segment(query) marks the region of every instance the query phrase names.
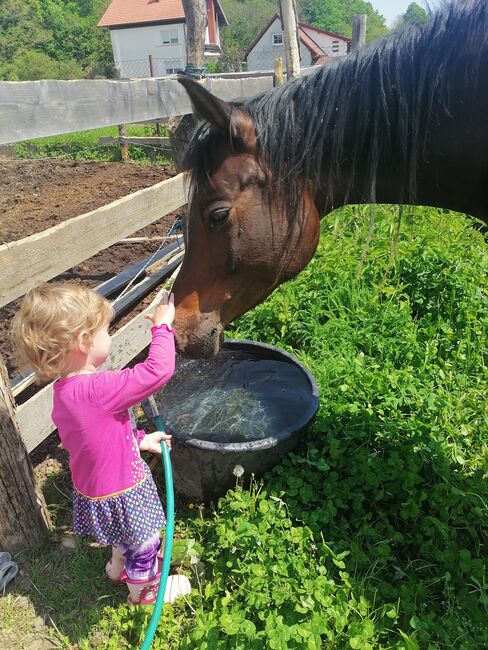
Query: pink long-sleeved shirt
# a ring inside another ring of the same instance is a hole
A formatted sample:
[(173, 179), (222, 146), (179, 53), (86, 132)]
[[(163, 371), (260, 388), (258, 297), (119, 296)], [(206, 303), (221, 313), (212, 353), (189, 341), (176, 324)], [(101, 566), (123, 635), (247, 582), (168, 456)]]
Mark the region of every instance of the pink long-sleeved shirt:
[(145, 466), (141, 459), (137, 441), (134, 435), (128, 408), (157, 391), (171, 378), (175, 367), (175, 347), (173, 330), (164, 325), (151, 328), (152, 340), (146, 362), (121, 371), (103, 371), (92, 374), (83, 374), (59, 380), (54, 384), (54, 398), (52, 419), (58, 429), (62, 443), (69, 453), (72, 478), (74, 486), (81, 494), (93, 498), (115, 495), (133, 487), (145, 479)]

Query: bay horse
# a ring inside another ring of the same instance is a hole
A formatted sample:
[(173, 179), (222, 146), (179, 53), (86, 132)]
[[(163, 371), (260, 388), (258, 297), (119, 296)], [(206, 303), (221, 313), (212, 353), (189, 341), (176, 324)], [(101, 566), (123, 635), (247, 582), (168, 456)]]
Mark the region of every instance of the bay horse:
[(175, 329), (179, 349), (190, 356), (211, 356), (217, 354), (227, 324), (266, 298), (280, 284), (298, 274), (313, 257), (318, 243), (320, 217), (347, 203), (417, 204), (456, 210), (488, 222), (488, 0), (458, 0), (433, 15), (427, 24), (401, 31), (293, 81), (250, 99), (227, 103), (214, 96), (196, 82), (183, 76), (179, 79), (190, 96), (195, 114), (202, 120), (189, 145), (185, 164), (190, 173), (190, 201), (185, 227), (186, 255), (174, 288), (176, 311)]

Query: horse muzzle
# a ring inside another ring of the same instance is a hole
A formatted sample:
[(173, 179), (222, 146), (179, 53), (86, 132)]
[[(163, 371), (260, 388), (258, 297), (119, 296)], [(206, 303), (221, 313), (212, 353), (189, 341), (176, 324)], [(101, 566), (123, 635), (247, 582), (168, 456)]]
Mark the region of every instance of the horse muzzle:
[(179, 318), (177, 313), (174, 327), (177, 351), (186, 357), (193, 358), (210, 358), (216, 356), (220, 350), (224, 336), (224, 330), (219, 318), (215, 313), (209, 314), (204, 314), (198, 319), (193, 316), (188, 320), (183, 318)]

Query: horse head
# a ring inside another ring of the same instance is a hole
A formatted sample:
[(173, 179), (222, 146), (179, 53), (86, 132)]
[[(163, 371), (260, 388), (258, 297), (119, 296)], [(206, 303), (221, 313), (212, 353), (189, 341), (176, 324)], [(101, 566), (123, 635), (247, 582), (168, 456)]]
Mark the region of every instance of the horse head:
[(198, 83), (188, 78), (179, 78), (191, 98), (194, 112), (203, 122), (194, 135), (188, 150), (186, 166), (190, 174), (190, 191), (188, 211), (185, 224), (185, 257), (174, 287), (176, 311), (175, 328), (178, 348), (190, 356), (212, 357), (219, 351), (225, 327), (233, 320), (260, 302), (280, 284), (295, 275), (305, 267), (315, 252), (319, 235), (319, 215), (307, 187), (299, 188), (299, 199), (291, 217), (279, 190), (278, 179), (273, 178), (260, 158), (255, 125), (248, 114), (237, 105), (224, 102), (210, 93)]

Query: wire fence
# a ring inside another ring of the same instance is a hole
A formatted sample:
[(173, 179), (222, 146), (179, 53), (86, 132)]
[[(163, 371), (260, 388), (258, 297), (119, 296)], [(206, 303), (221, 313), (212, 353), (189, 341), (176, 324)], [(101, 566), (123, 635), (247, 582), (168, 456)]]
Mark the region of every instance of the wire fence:
[[(224, 51), (218, 59), (207, 65), (208, 72), (220, 73), (231, 72), (262, 71), (273, 70), (276, 58), (281, 57), (283, 61), (284, 70), (286, 74), (286, 65), (283, 47), (279, 46), (274, 48), (260, 51), (253, 50), (246, 57), (244, 52), (237, 51), (229, 52)], [(185, 69), (185, 58), (159, 58), (148, 56), (140, 59), (116, 61), (116, 67), (120, 78), (168, 77)], [(344, 57), (348, 52), (348, 44), (343, 41), (338, 41), (327, 47), (316, 46), (313, 53), (302, 44), (301, 49), (301, 65), (305, 68), (330, 62), (338, 58)]]
[(179, 58), (158, 58), (149, 56), (142, 59), (127, 60), (121, 61), (117, 61), (115, 65), (118, 71), (118, 77), (123, 78), (162, 77), (173, 75), (179, 71), (184, 69), (185, 65), (185, 60), (183, 57)]

